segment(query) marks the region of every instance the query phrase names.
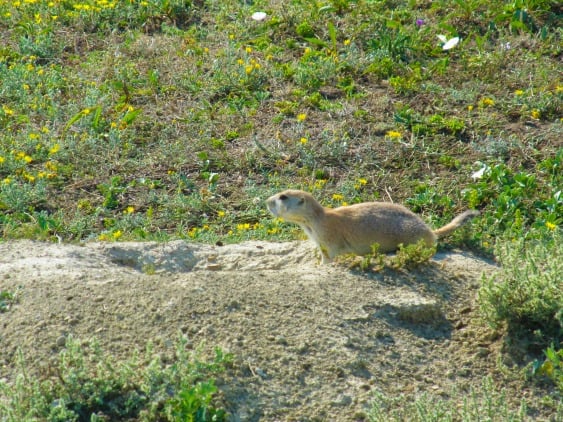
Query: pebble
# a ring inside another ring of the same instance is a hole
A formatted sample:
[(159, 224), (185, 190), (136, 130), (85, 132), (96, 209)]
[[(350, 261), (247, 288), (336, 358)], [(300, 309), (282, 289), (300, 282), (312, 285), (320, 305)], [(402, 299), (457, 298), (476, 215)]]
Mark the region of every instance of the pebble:
[(283, 336), (279, 335), (275, 337), (275, 342), (278, 344), (282, 345), (286, 345), (288, 344), (287, 339)]
[(56, 339), (56, 346), (59, 347), (64, 347), (66, 343), (66, 336), (62, 335)]

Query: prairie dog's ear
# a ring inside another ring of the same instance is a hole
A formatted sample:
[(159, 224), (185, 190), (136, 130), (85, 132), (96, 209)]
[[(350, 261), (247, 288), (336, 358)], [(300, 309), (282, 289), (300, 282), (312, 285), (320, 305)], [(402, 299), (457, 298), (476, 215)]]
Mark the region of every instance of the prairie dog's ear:
[(278, 198), (282, 201), (284, 201), (288, 199), (288, 196), (284, 194), (280, 194)]

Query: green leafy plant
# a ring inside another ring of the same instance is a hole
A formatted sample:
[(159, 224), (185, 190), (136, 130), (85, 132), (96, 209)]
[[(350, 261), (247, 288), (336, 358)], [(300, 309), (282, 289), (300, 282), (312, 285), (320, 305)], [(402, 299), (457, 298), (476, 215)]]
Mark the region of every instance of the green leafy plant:
[(563, 348), (558, 349), (552, 345), (544, 351), (545, 355), (545, 360), (536, 360), (532, 367), (532, 373), (537, 376), (544, 376), (552, 380), (559, 390), (560, 394), (563, 394)]
[[(411, 36), (402, 31), (399, 23), (392, 21), (388, 21), (386, 26), (377, 30), (372, 38), (367, 43), (367, 50), (370, 58), (376, 61), (384, 59), (389, 59), (397, 65), (402, 62), (408, 62), (411, 56), (411, 52), (413, 48), (413, 40)], [(398, 66), (399, 70), (402, 67)]]
[(421, 264), (428, 262), (436, 252), (436, 246), (428, 247), (425, 242), (422, 240), (414, 244), (404, 245), (401, 244), (395, 256), (390, 261), (390, 265), (394, 268), (412, 268)]
[(506, 324), (510, 334), (519, 338), (529, 337), (529, 343), (532, 348), (543, 347), (554, 341), (560, 341), (563, 337), (563, 291), (561, 283), (561, 276), (563, 269), (563, 244), (560, 231), (556, 231), (551, 235), (545, 235), (538, 239), (506, 239), (497, 245), (495, 253), (503, 268), (498, 275), (483, 278), (479, 296), (480, 308), (487, 321), (495, 328)]
[(98, 185), (98, 189), (103, 196), (104, 196), (104, 200), (102, 204), (103, 207), (109, 209), (116, 209), (119, 205), (119, 200), (120, 196), (126, 189), (120, 176), (115, 176), (111, 178), (110, 183), (102, 183)]
[(471, 208), (487, 206), (491, 206), (490, 218), (496, 229), (502, 231), (509, 230), (520, 234), (525, 227), (533, 226), (537, 228), (546, 227), (551, 230), (559, 226), (563, 220), (561, 216), (563, 212), (563, 198), (560, 187), (562, 179), (558, 171), (562, 156), (561, 149), (556, 156), (543, 162), (538, 166), (549, 175), (548, 183), (543, 183), (543, 189), (539, 189), (539, 180), (536, 174), (523, 171), (514, 171), (504, 164), (498, 164), (492, 167), (484, 169), (482, 178), (465, 191), (465, 196)]
[(396, 269), (400, 269), (404, 268), (411, 269), (415, 267), (428, 262), (436, 252), (436, 247), (428, 247), (423, 240), (414, 244), (406, 245), (399, 245), (397, 252), (393, 255), (386, 255), (379, 252), (379, 244), (373, 244), (371, 253), (364, 256), (359, 260), (352, 258), (352, 263), (351, 268), (358, 268), (362, 271), (370, 271), (368, 270), (378, 271), (386, 267)]
[(18, 288), (16, 291), (0, 290), (0, 313), (9, 311), (14, 304), (18, 303), (20, 292)]
[(215, 356), (211, 362), (202, 361), (198, 352), (186, 351), (186, 340), (181, 337), (177, 344), (176, 355), (172, 365), (165, 365), (153, 355), (152, 346), (148, 345), (144, 359), (137, 354), (123, 362), (119, 362), (102, 351), (96, 341), (81, 342), (73, 338), (68, 338), (64, 349), (60, 352), (58, 366), (51, 368), (52, 376), (47, 379), (41, 379), (28, 373), (23, 357), (19, 356), (20, 373), (12, 385), (0, 381), (0, 411), (7, 422), (13, 422), (35, 418), (43, 420), (99, 420), (105, 418), (116, 420), (135, 418), (142, 420), (157, 420), (218, 421), (225, 420), (226, 413), (213, 405), (212, 401), (217, 390), (212, 379), (223, 370), (231, 358), (219, 349), (215, 349)]

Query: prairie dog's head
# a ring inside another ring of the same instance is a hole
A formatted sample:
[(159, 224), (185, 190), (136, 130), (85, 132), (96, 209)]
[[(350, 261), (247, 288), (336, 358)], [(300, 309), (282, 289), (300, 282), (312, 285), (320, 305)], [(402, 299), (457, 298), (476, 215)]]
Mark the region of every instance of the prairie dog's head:
[(298, 190), (286, 190), (272, 196), (266, 200), (268, 210), (276, 217), (282, 218), (289, 222), (300, 223), (305, 223), (318, 216), (322, 213), (323, 208), (309, 193)]

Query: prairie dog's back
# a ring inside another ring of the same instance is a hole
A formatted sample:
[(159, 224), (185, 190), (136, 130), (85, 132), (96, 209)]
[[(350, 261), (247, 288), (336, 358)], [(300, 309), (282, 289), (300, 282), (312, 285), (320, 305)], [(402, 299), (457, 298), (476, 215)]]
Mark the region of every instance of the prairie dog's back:
[[(326, 219), (333, 219), (340, 229), (343, 236), (347, 239), (349, 243), (355, 245), (354, 252), (361, 255), (369, 253), (373, 244), (378, 243), (380, 252), (387, 252), (395, 250), (399, 244), (407, 244), (414, 243), (423, 238), (430, 246), (435, 242), (436, 237), (430, 228), (425, 224), (421, 218), (401, 205), (391, 203), (373, 202), (367, 202), (333, 209), (325, 209)], [(347, 224), (341, 224), (344, 220)]]

